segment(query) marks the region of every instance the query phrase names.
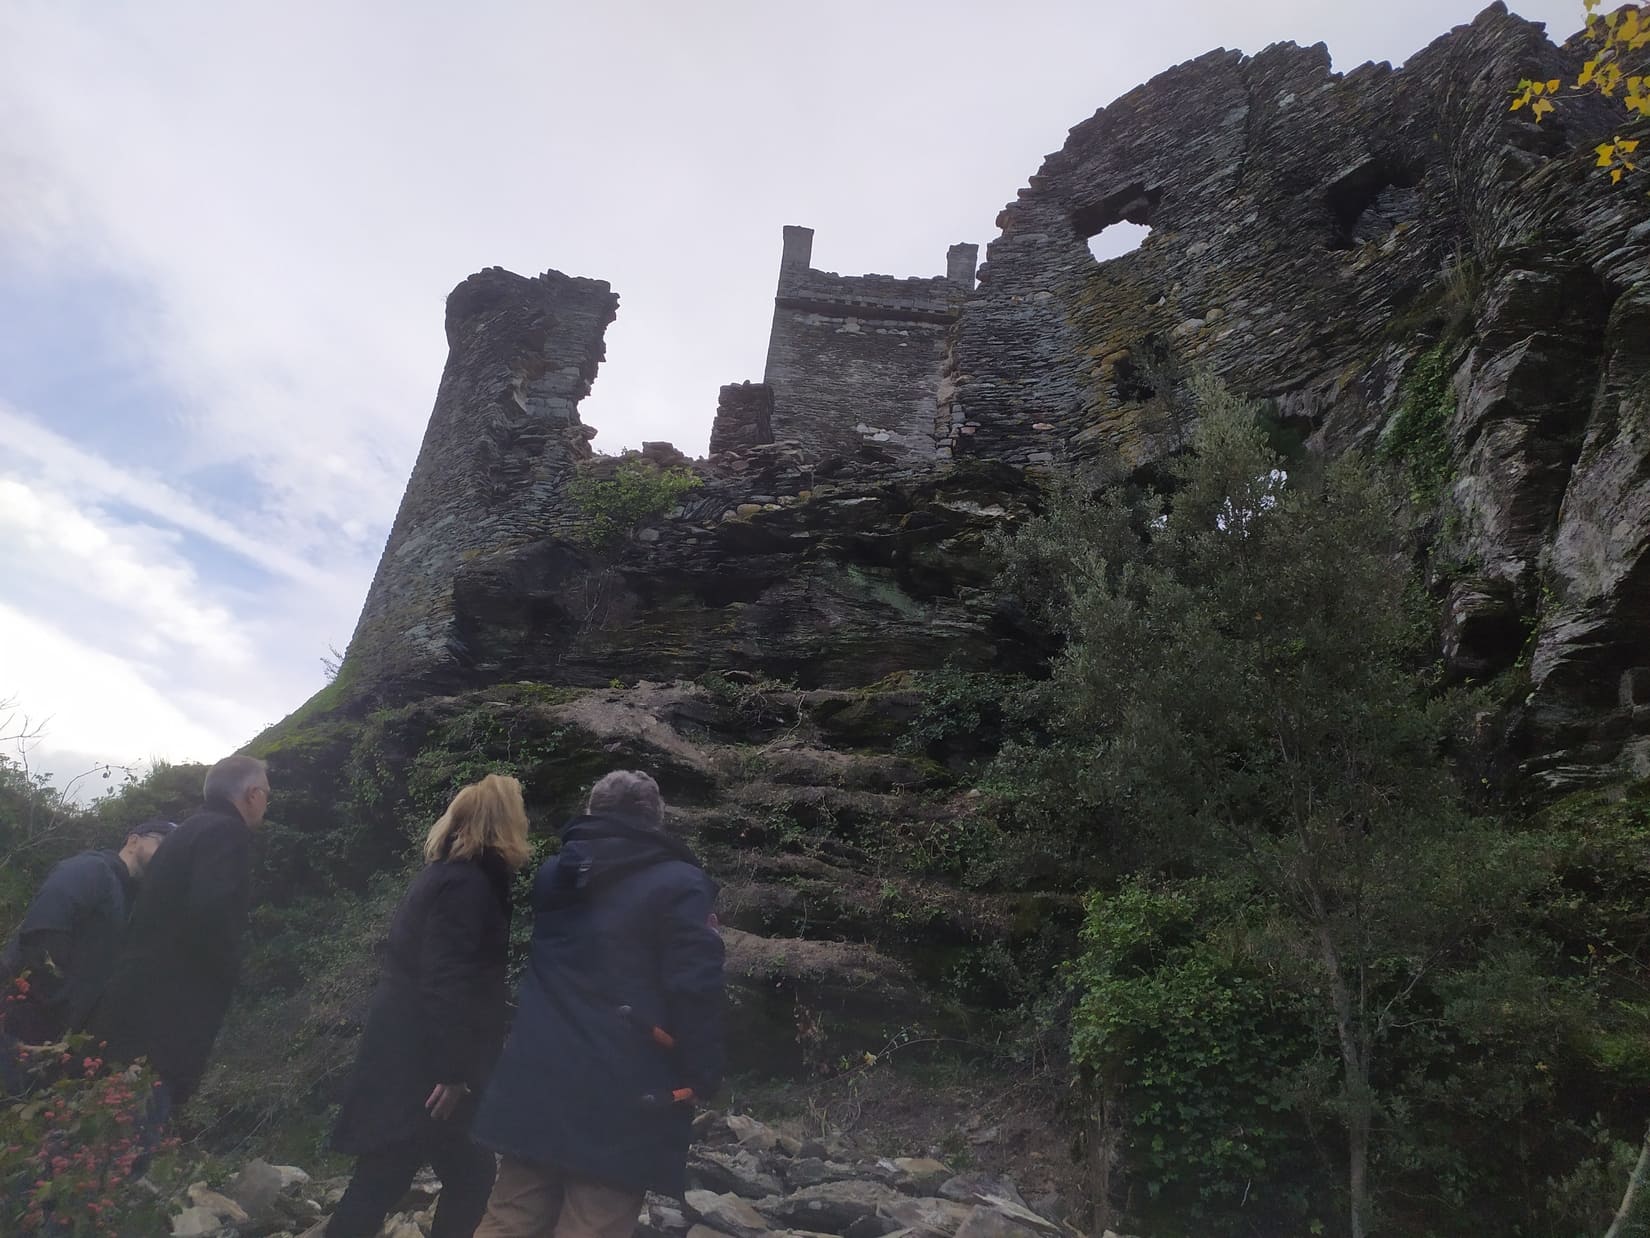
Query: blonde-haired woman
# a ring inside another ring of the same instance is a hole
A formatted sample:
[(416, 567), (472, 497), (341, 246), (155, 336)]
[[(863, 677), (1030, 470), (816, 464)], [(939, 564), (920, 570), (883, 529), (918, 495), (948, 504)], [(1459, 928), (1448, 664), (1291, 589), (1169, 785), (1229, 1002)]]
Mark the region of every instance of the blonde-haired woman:
[(365, 1238), (376, 1233), (423, 1165), (431, 1165), (444, 1185), (430, 1238), (470, 1238), (486, 1208), (495, 1173), (493, 1156), (470, 1142), (468, 1131), (474, 1103), (500, 1052), (506, 1021), (506, 956), (509, 933), (512, 874), (528, 860), (527, 821), (518, 780), (494, 774), (462, 789), (427, 835), (424, 868), (413, 881), (392, 919), (377, 987), (332, 1142), (336, 1150), (357, 1156), (355, 1172), (325, 1231), (330, 1238)]

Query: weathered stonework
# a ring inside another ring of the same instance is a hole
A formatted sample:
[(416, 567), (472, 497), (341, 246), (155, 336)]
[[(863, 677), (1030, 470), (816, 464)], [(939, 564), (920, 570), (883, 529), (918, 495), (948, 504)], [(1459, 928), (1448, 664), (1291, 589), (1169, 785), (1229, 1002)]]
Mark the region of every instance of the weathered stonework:
[(715, 456), (728, 452), (748, 450), (774, 441), (772, 427), (773, 393), (768, 384), (746, 383), (722, 386), (709, 442), (709, 454)]
[(852, 456), (867, 442), (879, 444), (890, 458), (925, 461), (935, 458), (935, 422), (940, 374), (945, 361), (948, 335), (973, 284), (977, 248), (968, 244), (951, 247), (946, 276), (902, 279), (878, 274), (846, 277), (810, 268), (812, 229), (787, 226), (765, 374), (774, 402), (772, 424), (775, 439), (799, 442), (816, 461), (834, 455)]
[[(943, 277), (840, 276), (811, 269), (811, 231), (787, 227), (764, 383), (723, 387), (702, 486), (612, 554), (585, 549), (564, 483), (589, 449), (574, 407), (592, 378), (614, 299), (605, 285), (550, 273), (533, 281), (491, 270), (464, 282), (449, 303), (450, 358), (428, 434), (347, 663), (376, 694), (519, 677), (587, 684), (739, 666), (835, 688), (948, 661), (1010, 668), (1037, 653), (991, 603), (983, 537), (1035, 502), (1031, 475), (1074, 468), (1098, 477), (1151, 469), (1186, 441), (1188, 371), (1208, 368), (1326, 454), (1379, 447), (1421, 373), (1436, 373), (1449, 476), (1418, 512), (1447, 666), (1460, 678), (1528, 675), (1528, 696), (1511, 711), (1501, 751), (1527, 775), (1554, 787), (1650, 767), (1650, 298), (1650, 205), (1591, 174), (1588, 139), (1615, 118), (1578, 100), (1538, 129), (1506, 107), (1509, 82), (1571, 75), (1579, 58), (1497, 4), (1394, 69), (1374, 64), (1336, 75), (1323, 46), (1212, 53), (1162, 74), (1084, 121), (1004, 211), (976, 289), (974, 247), (953, 246)], [(1086, 239), (1124, 219), (1153, 229), (1137, 252), (1099, 264)]]
[(348, 652), (348, 671), (372, 682), (377, 692), (394, 696), (397, 684), (428, 686), (463, 681), (471, 661), (455, 624), (453, 589), (458, 570), (476, 556), (544, 538), (556, 529), (555, 507), (577, 461), (588, 456), (590, 431), (577, 419), (577, 404), (588, 392), (604, 354), (603, 333), (616, 314), (617, 298), (606, 283), (550, 271), (530, 279), (494, 267), (463, 280), (446, 299), (446, 333), (450, 351), (426, 434)]

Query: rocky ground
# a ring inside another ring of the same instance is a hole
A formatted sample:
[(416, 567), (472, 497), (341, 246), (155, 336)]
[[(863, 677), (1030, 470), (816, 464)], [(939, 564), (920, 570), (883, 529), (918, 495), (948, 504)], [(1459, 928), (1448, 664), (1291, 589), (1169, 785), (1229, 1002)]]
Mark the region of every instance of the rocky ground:
[[(871, 1156), (849, 1132), (806, 1139), (745, 1115), (706, 1111), (697, 1117), (683, 1200), (649, 1194), (637, 1219), (636, 1238), (759, 1238), (764, 1235), (831, 1235), (845, 1238), (1066, 1238), (1082, 1233), (1067, 1219), (1069, 1203), (1056, 1194), (1038, 1195), (1029, 1203), (1012, 1176), (981, 1171), (959, 1172), (929, 1149), (919, 1156)], [(189, 1188), (186, 1207), (173, 1218), (173, 1238), (322, 1238), (327, 1213), (347, 1186), (347, 1178), (316, 1180), (299, 1168), (253, 1160), (218, 1191), (198, 1182)], [(384, 1225), (382, 1238), (423, 1238), (429, 1231), (441, 1184), (425, 1172)]]

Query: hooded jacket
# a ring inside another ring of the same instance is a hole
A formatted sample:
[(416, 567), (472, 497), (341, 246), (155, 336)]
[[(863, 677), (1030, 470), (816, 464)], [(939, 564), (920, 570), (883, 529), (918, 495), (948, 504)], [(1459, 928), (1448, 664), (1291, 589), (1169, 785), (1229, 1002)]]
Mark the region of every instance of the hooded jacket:
[[(716, 888), (686, 845), (642, 823), (617, 816), (584, 817), (564, 826), (561, 852), (540, 868), (533, 889), (534, 924), (528, 969), (522, 980), (516, 1020), (473, 1127), (477, 1143), (519, 1160), (625, 1188), (681, 1194), (693, 1105), (671, 1102), (672, 1091), (690, 1087), (701, 1101), (715, 1092), (722, 1074), (723, 946), (712, 917)], [(651, 1032), (657, 1026), (674, 1039), (674, 1048), (663, 1047)]]

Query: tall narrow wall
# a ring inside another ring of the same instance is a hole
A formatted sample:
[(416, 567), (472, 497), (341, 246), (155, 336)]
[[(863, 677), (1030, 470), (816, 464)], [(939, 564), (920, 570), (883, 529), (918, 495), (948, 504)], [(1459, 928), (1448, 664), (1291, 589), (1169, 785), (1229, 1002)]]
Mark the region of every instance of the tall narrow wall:
[(446, 299), (446, 326), (449, 354), (421, 449), (346, 656), (344, 672), (350, 681), (386, 691), (411, 680), (430, 685), (462, 673), (468, 662), (452, 621), (455, 573), (469, 560), (545, 537), (555, 528), (556, 500), (577, 461), (590, 454), (588, 429), (578, 420), (577, 405), (589, 390), (604, 354), (604, 331), (616, 314), (618, 298), (604, 281), (572, 277), (551, 270), (531, 279), (494, 267), (463, 280)]

